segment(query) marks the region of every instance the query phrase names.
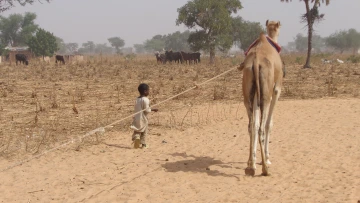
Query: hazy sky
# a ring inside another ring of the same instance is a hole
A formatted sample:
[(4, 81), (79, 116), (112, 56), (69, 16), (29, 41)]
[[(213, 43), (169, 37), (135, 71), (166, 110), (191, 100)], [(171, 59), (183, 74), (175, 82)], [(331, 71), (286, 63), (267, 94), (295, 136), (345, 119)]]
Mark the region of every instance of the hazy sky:
[[(125, 40), (126, 46), (132, 46), (133, 44), (142, 43), (146, 40), (157, 34), (166, 34), (178, 31), (183, 31), (187, 29), (183, 26), (176, 26), (175, 22), (177, 17), (177, 9), (186, 3), (189, 0), (88, 0), (52, 0), (52, 3), (37, 3), (23, 7), (19, 5), (1, 14), (7, 16), (13, 13), (35, 12), (37, 15), (36, 23), (45, 29), (64, 39), (66, 43), (73, 42), (77, 42), (81, 46), (82, 42), (91, 41), (98, 43), (108, 43), (107, 39), (114, 36), (118, 36)], [(284, 46), (295, 37), (297, 33), (301, 33), (306, 34), (305, 25), (299, 23), (300, 15), (305, 13), (305, 8), (304, 3), (296, 0), (290, 3), (282, 3), (278, 0), (241, 0), (243, 7), (237, 14), (250, 21), (260, 22), (264, 25), (267, 19), (281, 21), (282, 26), (279, 41), (282, 46)], [(317, 33), (323, 36), (327, 36), (337, 30), (353, 28), (360, 32), (359, 12), (360, 8), (360, 0), (332, 0), (329, 6), (321, 5), (320, 12), (325, 14), (325, 20), (315, 27)]]

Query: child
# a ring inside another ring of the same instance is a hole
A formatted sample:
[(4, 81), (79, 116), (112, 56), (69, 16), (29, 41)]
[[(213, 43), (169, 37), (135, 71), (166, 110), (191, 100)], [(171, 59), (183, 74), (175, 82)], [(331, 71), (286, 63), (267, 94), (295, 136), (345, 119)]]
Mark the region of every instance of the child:
[(143, 83), (138, 86), (138, 90), (140, 94), (140, 96), (136, 99), (135, 106), (135, 113), (141, 111), (142, 111), (134, 116), (134, 119), (132, 124), (130, 128), (134, 130), (134, 132), (132, 136), (132, 141), (134, 141), (134, 148), (139, 148), (141, 143), (141, 148), (147, 148), (146, 142), (146, 138), (148, 130), (148, 123), (147, 114), (153, 111), (157, 113), (158, 109), (152, 109), (148, 106), (150, 106), (150, 102), (148, 98), (147, 97), (149, 94), (149, 87), (147, 84)]

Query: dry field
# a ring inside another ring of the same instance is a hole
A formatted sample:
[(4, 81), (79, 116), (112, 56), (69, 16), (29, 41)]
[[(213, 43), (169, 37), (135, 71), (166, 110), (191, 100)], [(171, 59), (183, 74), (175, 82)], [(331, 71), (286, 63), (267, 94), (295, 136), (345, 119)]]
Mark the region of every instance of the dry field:
[[(197, 65), (156, 64), (155, 57), (138, 57), (132, 60), (126, 60), (122, 57), (92, 57), (81, 63), (60, 65), (30, 62), (30, 66), (2, 64), (0, 68), (0, 167), (1, 174), (0, 199), (4, 202), (140, 202), (261, 202), (355, 202), (360, 199), (360, 173), (359, 137), (360, 127), (357, 114), (360, 110), (360, 64), (320, 64), (321, 56), (315, 56), (313, 69), (302, 69), (300, 65), (305, 56), (284, 56), (287, 70), (281, 97), (275, 112), (275, 124), (272, 139), (273, 165), (270, 169), (273, 173), (272, 177), (252, 178), (244, 176), (248, 152), (247, 120), (242, 102), (241, 80), (242, 74), (236, 70), (205, 85), (158, 106), (160, 112), (151, 115), (150, 149), (144, 150), (134, 150), (130, 148), (130, 118), (101, 134), (96, 133), (79, 140), (79, 137), (96, 128), (107, 125), (133, 113), (134, 99), (138, 96), (137, 87), (140, 82), (147, 82), (151, 88), (150, 101), (155, 104), (219, 74), (239, 64), (242, 58), (230, 59), (218, 59), (215, 65), (209, 66), (206, 59)], [(71, 140), (74, 142), (57, 150), (13, 168), (1, 171), (22, 160), (36, 156)], [(328, 56), (337, 59), (346, 56)]]

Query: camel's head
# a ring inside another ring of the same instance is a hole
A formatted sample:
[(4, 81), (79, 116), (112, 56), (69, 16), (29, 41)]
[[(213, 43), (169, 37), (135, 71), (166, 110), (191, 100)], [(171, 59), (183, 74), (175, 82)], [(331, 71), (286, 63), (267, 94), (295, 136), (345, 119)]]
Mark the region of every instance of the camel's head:
[(275, 22), (276, 21), (271, 21), (267, 20), (266, 23), (267, 32), (268, 36), (272, 38), (273, 40), (277, 41), (277, 38), (279, 34), (281, 25), (280, 22), (281, 21)]

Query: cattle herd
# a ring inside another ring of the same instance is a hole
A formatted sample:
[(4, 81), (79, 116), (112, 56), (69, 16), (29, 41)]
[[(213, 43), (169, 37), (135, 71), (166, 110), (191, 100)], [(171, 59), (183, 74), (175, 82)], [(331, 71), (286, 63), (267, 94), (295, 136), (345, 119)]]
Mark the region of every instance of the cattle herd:
[(192, 53), (188, 53), (181, 51), (182, 52), (165, 51), (165, 53), (161, 54), (158, 52), (155, 53), (156, 58), (158, 63), (162, 63), (165, 64), (166, 62), (170, 62), (171, 64), (174, 60), (174, 63), (184, 63), (189, 64), (194, 63), (199, 63), (200, 61), (200, 55), (202, 55), (198, 52)]
[[(78, 61), (83, 61), (83, 56), (81, 55), (55, 55), (55, 63), (57, 64), (59, 62), (63, 64), (65, 64), (65, 59), (67, 59), (67, 61), (73, 60)], [(30, 64), (29, 63), (27, 56), (24, 54), (15, 54), (16, 65), (18, 65), (18, 61), (20, 64), (22, 63), (26, 65)], [(46, 62), (50, 62), (50, 58), (49, 57), (45, 57), (42, 59)]]
[[(169, 51), (165, 51), (164, 53), (160, 54), (159, 52), (155, 53), (156, 58), (158, 63), (162, 63), (165, 64), (166, 62), (173, 63), (171, 62), (178, 63), (183, 63), (188, 64), (195, 63), (193, 64), (200, 63), (200, 56), (201, 54), (199, 52), (189, 53), (181, 51), (182, 52), (174, 52), (171, 50)], [(26, 65), (30, 64), (29, 63), (27, 56), (24, 54), (16, 54), (15, 56), (16, 62), (17, 66), (19, 61), (20, 65), (22, 63)], [(70, 55), (62, 56), (64, 55), (55, 55), (55, 61), (56, 65), (59, 62), (63, 64), (65, 64), (65, 58), (66, 58), (68, 62), (70, 59)], [(83, 56), (73, 56), (75, 60), (79, 61), (83, 61)], [(50, 62), (50, 58), (46, 56), (46, 61), (44, 57), (44, 61)]]

